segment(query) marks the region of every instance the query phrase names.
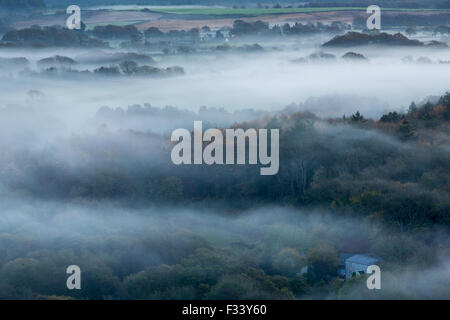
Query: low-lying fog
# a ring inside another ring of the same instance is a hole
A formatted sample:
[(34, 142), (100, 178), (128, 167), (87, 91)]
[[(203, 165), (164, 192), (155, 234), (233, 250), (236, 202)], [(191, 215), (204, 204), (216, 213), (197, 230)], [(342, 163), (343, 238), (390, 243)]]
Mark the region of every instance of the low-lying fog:
[[(15, 105), (30, 106), (43, 112), (48, 111), (65, 119), (68, 124), (82, 124), (85, 119), (94, 115), (101, 106), (125, 108), (130, 105), (148, 103), (157, 107), (172, 106), (197, 111), (200, 106), (223, 108), (229, 111), (251, 108), (258, 110), (277, 111), (292, 103), (303, 103), (312, 97), (331, 96), (346, 96), (345, 106), (332, 102), (324, 106), (314, 105), (312, 111), (321, 116), (340, 116), (360, 110), (366, 117), (377, 117), (389, 110), (405, 110), (413, 100), (418, 101), (430, 95), (439, 95), (447, 90), (450, 77), (450, 64), (439, 61), (450, 61), (450, 49), (386, 49), (356, 48), (344, 50), (319, 48), (319, 43), (299, 45), (296, 51), (290, 46), (278, 51), (267, 48), (267, 52), (258, 53), (198, 55), (154, 56), (157, 67), (181, 66), (185, 69), (186, 75), (159, 79), (124, 77), (117, 79), (97, 78), (25, 76), (4, 66), (0, 76), (2, 101), (0, 106)], [(70, 57), (80, 62), (71, 68), (82, 70), (92, 70), (100, 65), (87, 62), (89, 55), (98, 57), (99, 52), (63, 51), (38, 51), (0, 51), (0, 57), (27, 57), (31, 62), (30, 68), (38, 71), (37, 60), (57, 54)], [(337, 61), (311, 61), (307, 63), (291, 62), (320, 50), (337, 55)], [(369, 58), (368, 62), (345, 61), (339, 57), (349, 51), (355, 51)], [(33, 99), (26, 93), (32, 90), (39, 90), (43, 95)], [(421, 57), (428, 57), (432, 63), (416, 62)], [(407, 56), (412, 58), (411, 62), (401, 61)]]
[[(65, 276), (58, 271), (58, 265), (63, 271), (67, 262), (79, 265), (84, 270), (108, 270), (107, 275), (95, 280), (95, 285), (106, 284), (107, 277), (124, 277), (141, 270), (150, 270), (162, 264), (171, 264), (179, 259), (192, 260), (208, 274), (208, 267), (217, 263), (217, 256), (211, 256), (209, 261), (195, 261), (204, 249), (209, 254), (210, 250), (220, 253), (228, 252), (228, 261), (219, 262), (227, 265), (240, 264), (256, 267), (258, 259), (265, 256), (277, 267), (283, 265), (282, 257), (283, 249), (294, 248), (303, 257), (308, 249), (318, 245), (354, 242), (355, 247), (377, 253), (380, 257), (393, 255), (400, 246), (407, 246), (419, 252), (427, 249), (430, 258), (435, 261), (431, 267), (422, 261), (410, 262), (400, 271), (393, 270), (383, 274), (383, 288), (381, 297), (393, 299), (407, 298), (441, 299), (447, 295), (450, 282), (450, 262), (441, 249), (422, 246), (406, 236), (396, 236), (382, 230), (373, 233), (364, 223), (347, 218), (332, 216), (323, 210), (303, 211), (277, 207), (260, 208), (242, 212), (234, 217), (219, 208), (198, 208), (154, 207), (142, 209), (124, 209), (108, 203), (98, 203), (94, 205), (74, 204), (29, 199), (29, 203), (13, 198), (5, 199), (2, 194), (0, 222), (0, 242), (4, 247), (4, 254), (0, 258), (9, 260), (0, 273), (0, 298), (7, 284), (22, 286), (24, 282), (16, 282), (17, 262), (23, 264), (22, 272), (30, 272), (36, 276), (30, 284), (45, 291), (50, 286), (54, 290), (64, 292), (63, 285), (59, 289), (57, 280)], [(363, 285), (347, 288), (346, 298), (362, 298), (367, 292)], [(436, 230), (434, 239), (430, 240), (431, 245), (447, 242), (448, 238)], [(107, 286), (108, 294), (121, 294)], [(176, 287), (166, 287), (162, 290), (176, 290)], [(34, 263), (34, 269), (26, 268)], [(45, 269), (46, 265), (57, 269)], [(250, 297), (256, 292), (247, 292)], [(179, 286), (174, 282), (169, 286)], [(128, 285), (129, 278), (123, 282)], [(132, 287), (128, 293), (133, 294)]]
[[(31, 285), (38, 293), (68, 295), (64, 287), (53, 292), (55, 273), (70, 264), (79, 264), (85, 269), (99, 268), (112, 274), (111, 281), (122, 284), (104, 294), (88, 293), (88, 298), (120, 297), (133, 298), (195, 298), (190, 287), (178, 294), (171, 292), (141, 294), (133, 289), (133, 277), (145, 277), (155, 266), (178, 268), (181, 262), (186, 269), (191, 255), (198, 255), (200, 249), (222, 252), (231, 265), (259, 266), (267, 258), (275, 266), (283, 249), (295, 248), (302, 258), (314, 244), (352, 242), (357, 252), (370, 252), (382, 256), (396, 257), (396, 249), (404, 253), (406, 245), (411, 258), (417, 252), (430, 257), (428, 261), (405, 260), (399, 255), (397, 263), (404, 263), (402, 272), (393, 270), (383, 275), (383, 298), (449, 298), (450, 264), (444, 244), (448, 242), (448, 234), (441, 230), (431, 230), (432, 237), (417, 244), (416, 240), (379, 228), (369, 228), (365, 221), (346, 218), (346, 214), (330, 216), (326, 209), (307, 210), (261, 206), (236, 214), (223, 207), (205, 209), (176, 203), (169, 207), (127, 207), (109, 193), (111, 202), (73, 197), (69, 200), (38, 197), (25, 187), (36, 177), (56, 177), (64, 188), (75, 178), (90, 179), (77, 171), (92, 166), (104, 184), (108, 184), (108, 174), (122, 174), (114, 169), (101, 176), (105, 158), (112, 163), (138, 167), (152, 157), (159, 158), (152, 136), (140, 140), (139, 135), (123, 137), (114, 134), (118, 128), (168, 134), (176, 126), (192, 127), (192, 120), (199, 116), (221, 126), (253, 119), (284, 110), (309, 110), (322, 117), (338, 117), (359, 111), (366, 117), (378, 118), (387, 111), (405, 111), (412, 101), (421, 101), (429, 96), (438, 96), (450, 89), (450, 63), (450, 49), (321, 49), (319, 40), (276, 49), (268, 47), (265, 52), (234, 54), (154, 55), (157, 67), (182, 66), (186, 74), (162, 78), (63, 76), (26, 75), (9, 64), (0, 67), (0, 145), (6, 152), (0, 152), (0, 179), (18, 181), (13, 192), (0, 182), (0, 298), (21, 297), (17, 287)], [(79, 62), (72, 67), (78, 70), (93, 69), (106, 64), (94, 63), (89, 58), (98, 58), (99, 51), (65, 50), (1, 50), (0, 58), (27, 57), (30, 70), (39, 71), (37, 60), (57, 55), (68, 56)], [(147, 103), (155, 107), (173, 106), (182, 109), (160, 118), (131, 115), (116, 122), (114, 117), (105, 106), (125, 112), (129, 106)], [(336, 61), (293, 62), (320, 50), (337, 55)], [(369, 58), (367, 62), (346, 61), (340, 57), (348, 51), (358, 52)], [(359, 287), (350, 288), (344, 297), (365, 297)], [(42, 270), (36, 278), (25, 278), (20, 270)], [(109, 117), (109, 135), (101, 135), (103, 117)], [(67, 176), (57, 176), (60, 168), (69, 168)], [(432, 63), (416, 62), (421, 57), (428, 57)], [(210, 294), (201, 298), (217, 298), (213, 287)], [(215, 109), (195, 114), (203, 106)], [(46, 188), (34, 185), (34, 190), (40, 189), (44, 195)], [(33, 172), (33, 177), (24, 176), (22, 172)], [(74, 194), (84, 194), (85, 190), (74, 190)], [(211, 263), (194, 256), (202, 264)], [(229, 280), (219, 277), (218, 284)], [(95, 190), (97, 181), (90, 181)], [(396, 145), (392, 152), (402, 149)]]

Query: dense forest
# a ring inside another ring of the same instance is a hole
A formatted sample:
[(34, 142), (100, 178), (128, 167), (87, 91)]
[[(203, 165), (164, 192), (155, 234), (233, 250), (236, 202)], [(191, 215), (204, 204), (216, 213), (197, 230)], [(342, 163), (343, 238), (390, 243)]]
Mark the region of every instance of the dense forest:
[[(449, 185), (450, 163), (447, 150), (450, 119), (450, 94), (446, 94), (435, 104), (430, 102), (418, 107), (412, 105), (407, 114), (387, 113), (377, 121), (366, 119), (359, 112), (339, 119), (320, 119), (310, 113), (281, 114), (231, 126), (238, 128), (280, 128), (280, 173), (273, 177), (262, 177), (256, 174), (257, 168), (250, 166), (176, 166), (167, 162), (171, 150), (166, 137), (155, 134), (136, 131), (113, 131), (106, 129), (120, 116), (123, 120), (137, 112), (141, 118), (153, 109), (135, 108), (124, 113), (102, 108), (96, 116), (96, 121), (104, 128), (99, 135), (74, 137), (37, 154), (31, 149), (20, 150), (15, 146), (5, 146), (2, 158), (2, 175), (4, 184), (11, 189), (45, 198), (72, 199), (80, 198), (95, 199), (120, 199), (132, 201), (158, 201), (162, 203), (178, 201), (189, 203), (225, 200), (235, 210), (244, 209), (247, 201), (253, 203), (303, 206), (318, 206), (357, 213), (384, 223), (392, 228), (413, 230), (435, 224), (450, 225)], [(85, 158), (84, 166), (78, 168), (59, 161), (65, 149), (68, 144), (74, 153)], [(9, 162), (17, 157), (23, 162)], [(159, 152), (150, 151), (157, 148)]]
[[(450, 124), (450, 92), (434, 101), (410, 106), (408, 113), (389, 112), (377, 120), (367, 119), (358, 112), (339, 118), (321, 119), (309, 112), (287, 112), (231, 126), (245, 128), (253, 127), (280, 128), (280, 173), (272, 177), (259, 176), (255, 166), (175, 166), (166, 161), (170, 154), (169, 137), (149, 132), (108, 129), (108, 125), (121, 118), (169, 113), (173, 117), (179, 110), (135, 106), (127, 111), (101, 108), (94, 119), (101, 127), (94, 135), (73, 136), (41, 149), (27, 143), (27, 147), (2, 143), (1, 174), (3, 185), (12, 197), (1, 205), (5, 220), (19, 208), (31, 221), (9, 225), (14, 229), (30, 230), (30, 238), (17, 238), (4, 230), (0, 235), (2, 247), (0, 278), (0, 297), (58, 299), (71, 298), (228, 299), (361, 298), (410, 298), (409, 287), (421, 269), (436, 265), (426, 278), (420, 277), (421, 298), (448, 297), (448, 265), (437, 267), (445, 253), (450, 221), (450, 162), (448, 149)], [(364, 276), (343, 282), (336, 276), (339, 252), (371, 252), (382, 258), (385, 269), (386, 288), (379, 292), (364, 291)], [(64, 276), (53, 277), (66, 260), (74, 260), (83, 265), (86, 287), (80, 292), (70, 293), (59, 285)], [(66, 229), (57, 226), (63, 221), (51, 217), (56, 213), (72, 221), (70, 226), (85, 225), (78, 232), (55, 242)], [(43, 242), (32, 240), (36, 232), (49, 232), (49, 239)], [(32, 199), (28, 208), (16, 202), (15, 197)], [(184, 207), (183, 212), (173, 213), (174, 202)], [(299, 271), (305, 265), (309, 266), (307, 273), (299, 277)], [(48, 217), (45, 223), (35, 219), (43, 215)], [(141, 212), (137, 216), (128, 214), (130, 210)], [(210, 235), (211, 222), (214, 226), (214, 236)], [(10, 115), (18, 111), (2, 110)], [(64, 160), (69, 152), (71, 161)], [(108, 220), (101, 218), (107, 212)]]

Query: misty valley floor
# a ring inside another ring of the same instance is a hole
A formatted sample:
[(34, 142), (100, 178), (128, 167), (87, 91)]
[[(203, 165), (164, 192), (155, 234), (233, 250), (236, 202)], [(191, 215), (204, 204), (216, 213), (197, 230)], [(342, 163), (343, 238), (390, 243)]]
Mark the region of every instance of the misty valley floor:
[[(450, 299), (450, 50), (445, 28), (417, 26), (405, 41), (422, 43), (416, 46), (392, 45), (327, 47), (321, 46), (337, 36), (356, 29), (346, 23), (283, 26), (277, 29), (251, 18), (224, 29), (217, 26), (220, 20), (211, 19), (211, 29), (175, 31), (118, 27), (92, 29), (74, 33), (55, 27), (10, 31), (0, 47), (0, 299)], [(238, 165), (175, 165), (171, 160), (171, 133), (179, 127), (193, 132), (194, 121), (202, 121), (203, 128), (279, 129), (279, 172), (272, 176), (260, 176), (260, 166)], [(382, 274), (382, 290), (367, 290), (366, 275), (343, 279), (344, 257), (358, 254), (377, 258)], [(82, 290), (68, 290), (66, 269), (70, 264), (81, 267)], [(48, 43), (26, 45), (29, 34), (46, 34)], [(66, 45), (59, 33), (77, 38), (81, 44), (75, 48)], [(389, 35), (404, 32), (406, 25), (387, 28)], [(429, 22), (430, 18), (415, 17), (416, 21)], [(252, 32), (258, 26), (265, 34)], [(360, 29), (355, 37), (366, 37)]]

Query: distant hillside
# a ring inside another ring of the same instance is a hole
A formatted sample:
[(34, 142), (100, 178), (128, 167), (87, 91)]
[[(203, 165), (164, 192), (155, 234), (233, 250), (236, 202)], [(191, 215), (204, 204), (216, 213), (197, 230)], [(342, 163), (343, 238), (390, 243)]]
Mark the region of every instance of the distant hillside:
[[(210, 5), (239, 6), (256, 7), (259, 3), (264, 6), (269, 5), (276, 5), (298, 7), (302, 1), (282, 0), (263, 0), (259, 1), (251, 0), (77, 0), (76, 4), (83, 6), (112, 5), (126, 4), (147, 5)], [(450, 0), (378, 0), (377, 4), (384, 7), (425, 8), (450, 8)], [(345, 6), (353, 6), (358, 7), (371, 5), (373, 1), (369, 0), (309, 0), (308, 6), (340, 7)], [(49, 7), (59, 7), (73, 4), (71, 0), (44, 0)], [(14, 0), (9, 0), (13, 2)]]
[(16, 10), (21, 9), (34, 9), (45, 8), (46, 6), (44, 0), (0, 0), (0, 8), (12, 9)]

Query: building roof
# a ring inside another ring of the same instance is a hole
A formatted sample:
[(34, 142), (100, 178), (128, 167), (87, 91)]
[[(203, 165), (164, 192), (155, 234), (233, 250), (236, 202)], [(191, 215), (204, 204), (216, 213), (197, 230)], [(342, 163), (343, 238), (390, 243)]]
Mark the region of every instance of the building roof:
[(375, 262), (379, 261), (379, 259), (371, 256), (369, 255), (357, 254), (347, 258), (346, 262), (356, 263), (359, 264), (366, 265), (370, 265), (374, 263)]
[(355, 254), (347, 253), (340, 253), (339, 256), (339, 264), (340, 266), (344, 266), (346, 261), (349, 257), (353, 256)]

